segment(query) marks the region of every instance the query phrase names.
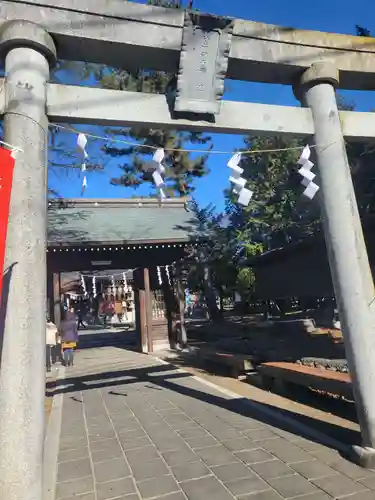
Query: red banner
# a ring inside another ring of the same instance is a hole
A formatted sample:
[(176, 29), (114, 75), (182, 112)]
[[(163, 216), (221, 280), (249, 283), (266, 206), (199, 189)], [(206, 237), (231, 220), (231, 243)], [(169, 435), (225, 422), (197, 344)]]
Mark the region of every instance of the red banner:
[(6, 241), (8, 223), (11, 191), (15, 160), (12, 155), (12, 151), (6, 149), (0, 146), (0, 272), (1, 270), (0, 279), (0, 299), (1, 297), (3, 278), (3, 271), (5, 255)]

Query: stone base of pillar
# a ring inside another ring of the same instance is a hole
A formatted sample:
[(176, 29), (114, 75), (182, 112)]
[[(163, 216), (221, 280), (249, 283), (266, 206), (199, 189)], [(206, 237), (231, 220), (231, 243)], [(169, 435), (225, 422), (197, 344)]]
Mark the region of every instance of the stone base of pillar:
[(350, 457), (349, 458), (357, 464), (362, 467), (366, 469), (375, 469), (375, 448), (366, 447), (357, 445), (353, 445), (351, 449)]

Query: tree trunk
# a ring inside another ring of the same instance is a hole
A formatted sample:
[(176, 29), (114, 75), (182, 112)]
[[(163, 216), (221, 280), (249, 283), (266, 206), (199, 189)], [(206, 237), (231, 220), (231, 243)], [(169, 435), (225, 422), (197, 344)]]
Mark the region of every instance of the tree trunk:
[(211, 271), (208, 265), (204, 265), (203, 275), (203, 279), (204, 291), (206, 301), (211, 321), (217, 321), (220, 317), (219, 310), (217, 306), (216, 295), (213, 289), (211, 275)]

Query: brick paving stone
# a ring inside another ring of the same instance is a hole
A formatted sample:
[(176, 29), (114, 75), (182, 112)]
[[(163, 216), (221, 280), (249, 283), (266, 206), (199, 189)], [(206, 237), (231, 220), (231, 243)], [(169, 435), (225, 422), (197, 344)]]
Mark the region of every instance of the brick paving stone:
[(254, 471), (262, 478), (266, 480), (279, 477), (288, 476), (296, 474), (295, 470), (285, 464), (279, 460), (273, 460), (273, 461), (254, 464), (250, 465), (249, 468)]
[(254, 473), (250, 471), (250, 469), (240, 462), (237, 463), (227, 464), (219, 466), (211, 467), (211, 471), (223, 482), (254, 476)]
[(375, 475), (365, 478), (359, 480), (359, 482), (366, 486), (368, 488), (372, 490), (375, 490)]
[(255, 429), (259, 429), (265, 427), (263, 426), (265, 425), (258, 421), (255, 421), (251, 419), (245, 419), (247, 420), (232, 423), (233, 427), (238, 430), (244, 432)]
[(257, 444), (249, 438), (244, 437), (242, 438), (236, 439), (228, 441), (224, 440), (223, 441), (222, 443), (225, 447), (234, 452), (246, 450), (250, 450), (254, 449), (259, 448), (259, 444)]
[(212, 474), (212, 472), (208, 469), (206, 465), (199, 461), (194, 463), (184, 464), (180, 466), (172, 466), (171, 469), (174, 476), (176, 477), (177, 481), (183, 481), (200, 478)]
[(134, 476), (137, 481), (143, 480), (144, 479), (148, 479), (160, 476), (169, 474), (169, 471), (163, 460), (161, 458), (155, 460), (149, 461), (145, 463), (141, 461), (131, 464), (131, 468)]
[(94, 464), (94, 475), (96, 482), (106, 482), (112, 480), (119, 479), (127, 477), (131, 475), (130, 469), (126, 462), (121, 456), (120, 458), (115, 458)]
[(183, 439), (188, 438), (200, 436), (204, 435), (208, 435), (207, 431), (202, 427), (198, 426), (191, 428), (184, 429), (177, 432)]
[(87, 477), (78, 479), (59, 483), (57, 483), (55, 493), (56, 500), (63, 498), (72, 497), (82, 494), (92, 492), (94, 489), (94, 482), (92, 476)]
[(367, 492), (363, 492), (357, 493), (353, 495), (342, 497), (342, 500), (374, 500), (375, 496), (373, 491), (365, 491)]
[(155, 445), (159, 452), (165, 452), (180, 449), (185, 446), (185, 441), (181, 439), (176, 436), (166, 437), (160, 437), (160, 436), (156, 438), (152, 438), (153, 444)]
[(148, 428), (146, 432), (148, 436), (152, 439), (164, 439), (178, 436), (178, 434), (168, 426), (164, 425), (160, 426), (159, 425), (155, 426), (152, 426)]
[(89, 452), (87, 447), (82, 447), (84, 448), (81, 448), (70, 450), (63, 451), (59, 453), (58, 458), (58, 462), (64, 462), (79, 459), (88, 458), (88, 456)]
[(141, 496), (143, 500), (168, 494), (176, 492), (181, 491), (179, 486), (175, 480), (171, 475), (166, 476), (160, 476), (156, 478), (152, 479), (145, 480), (137, 483), (138, 488)]
[(196, 450), (196, 454), (209, 466), (219, 465), (232, 463), (238, 461), (238, 458), (231, 452), (223, 446), (219, 445), (212, 447), (204, 448)]
[(332, 468), (327, 465), (314, 459), (314, 461), (291, 464), (291, 467), (297, 472), (306, 478), (310, 480), (333, 475), (337, 474), (338, 472)]
[(191, 450), (187, 447), (185, 447), (180, 449), (169, 451), (162, 453), (162, 455), (167, 464), (171, 466), (174, 465), (178, 465), (197, 461), (198, 457), (195, 452)]
[[(186, 500), (186, 499), (185, 495), (181, 492), (176, 492), (178, 493), (174, 493), (162, 496), (163, 497), (159, 497), (163, 500)], [(128, 500), (128, 498), (124, 499), (127, 500)], [(119, 500), (121, 500), (120, 498)], [(131, 500), (130, 498), (129, 500)]]
[(66, 498), (63, 500), (96, 500), (95, 495), (94, 493), (87, 493), (82, 495)]
[(214, 437), (221, 440), (225, 440), (225, 441), (238, 439), (244, 437), (243, 434), (235, 429), (224, 429), (226, 428), (221, 429), (220, 426), (216, 429), (209, 430), (209, 431)]
[(83, 459), (74, 460), (67, 462), (59, 463), (58, 466), (57, 481), (60, 482), (65, 481), (82, 478), (88, 476), (92, 474), (90, 461), (87, 457)]
[(106, 500), (123, 496), (136, 492), (134, 481), (130, 478), (126, 478), (97, 484), (96, 488), (97, 494), (97, 500)]
[(265, 428), (265, 424), (260, 421), (249, 418), (242, 419), (238, 419), (238, 415), (237, 417), (226, 420), (238, 429), (240, 429), (245, 433), (248, 431), (257, 429), (261, 429)]
[(113, 438), (109, 439), (92, 442), (90, 444), (90, 448), (91, 452), (102, 450), (112, 449), (116, 447), (120, 448), (119, 443), (117, 438)]
[(120, 446), (118, 445), (117, 445), (112, 448), (107, 448), (100, 450), (91, 451), (91, 455), (93, 463), (99, 462), (103, 462), (110, 459), (115, 458), (123, 457), (123, 452)]
[(134, 463), (143, 463), (161, 458), (158, 452), (154, 446), (145, 446), (147, 447), (133, 449), (131, 450), (125, 450), (125, 454), (131, 466)]
[(331, 465), (336, 462), (341, 460), (341, 457), (338, 451), (331, 449), (327, 448), (323, 448), (316, 451), (312, 451), (310, 452), (312, 456), (313, 456), (322, 462), (327, 463), (325, 464)]
[(238, 496), (247, 494), (254, 493), (271, 489), (269, 485), (264, 481), (253, 474), (254, 476), (225, 482), (225, 486), (235, 495)]
[(193, 480), (180, 483), (181, 487), (189, 500), (203, 500), (207, 499), (218, 500), (233, 500), (233, 497), (215, 477), (207, 477), (201, 479)]
[(187, 423), (192, 424), (194, 423), (190, 417), (189, 417), (184, 413), (177, 413), (173, 414), (167, 415), (163, 417), (168, 424), (172, 426), (175, 425), (180, 425), (178, 424), (189, 422)]
[(130, 439), (134, 439), (141, 438), (147, 436), (147, 435), (140, 425), (138, 427), (134, 429), (128, 430), (120, 429), (122, 430), (117, 430), (118, 436), (120, 441)]
[(125, 495), (126, 496), (117, 497), (114, 499), (112, 500), (139, 500), (140, 498), (138, 494), (136, 492), (135, 494)]
[(251, 464), (271, 461), (276, 459), (274, 456), (264, 450), (257, 448), (259, 449), (255, 449), (246, 451), (236, 452), (235, 455), (242, 461), (247, 464)]
[(144, 437), (130, 438), (126, 438), (120, 437), (119, 440), (121, 444), (122, 449), (126, 451), (127, 451), (139, 448), (144, 448), (153, 444), (150, 439), (149, 437), (145, 436)]
[[(277, 493), (271, 490), (261, 491), (263, 492), (253, 493), (255, 494), (244, 495), (240, 497), (240, 500), (283, 500), (281, 496)], [(306, 496), (305, 499), (302, 498), (301, 500), (315, 500), (315, 499), (310, 499)], [(316, 500), (320, 500), (321, 499), (317, 499)]]
[(262, 428), (260, 429), (247, 430), (243, 432), (245, 433), (248, 437), (254, 441), (261, 441), (265, 439), (279, 438), (279, 435), (267, 428)]
[(114, 429), (112, 424), (109, 420), (104, 423), (89, 423), (87, 424), (87, 428), (88, 434), (92, 434), (96, 432), (98, 432), (103, 429), (110, 430)]
[(186, 438), (185, 440), (189, 446), (193, 449), (197, 449), (202, 448), (213, 446), (219, 444), (217, 440), (211, 436), (207, 435), (208, 436), (201, 436), (190, 438)]
[(335, 498), (336, 497), (358, 493), (367, 489), (362, 483), (356, 482), (349, 478), (339, 473), (338, 474), (331, 476), (326, 477), (313, 480), (312, 482), (324, 491)]
[(143, 430), (141, 424), (140, 426), (139, 422), (134, 419), (135, 420), (129, 421), (115, 421), (114, 420), (113, 425), (116, 430), (116, 432), (121, 433), (134, 431)]
[(104, 428), (100, 429), (101, 428), (93, 430), (90, 434), (89, 430), (88, 438), (90, 442), (96, 441), (104, 439), (114, 438), (115, 437), (115, 433), (113, 429), (114, 428), (106, 429)]
[(300, 448), (308, 452), (315, 452), (323, 450), (324, 448), (325, 447), (320, 444), (301, 437), (295, 438), (292, 442)]
[(69, 438), (74, 439), (86, 438), (86, 429), (83, 420), (82, 424), (69, 427), (62, 427), (62, 430), (61, 430), (63, 438), (65, 437), (63, 436), (69, 436)]
[(181, 408), (175, 407), (174, 408), (170, 408), (162, 410), (158, 410), (159, 415), (160, 415), (163, 417), (167, 417), (174, 415), (183, 415), (185, 414), (183, 410)]
[(310, 493), (314, 493), (319, 491), (316, 487), (307, 480), (301, 476), (297, 475), (293, 476), (286, 476), (281, 478), (273, 479), (269, 479), (268, 482), (281, 496), (287, 499), (299, 496), (306, 495)]
[(159, 401), (161, 402), (156, 402), (152, 403), (153, 408), (157, 411), (161, 412), (165, 410), (166, 411), (171, 411), (177, 409), (175, 405), (169, 401)]
[(293, 444), (282, 438), (278, 439), (274, 439), (264, 440), (260, 443), (262, 448), (268, 451), (281, 460), (288, 464), (300, 462), (313, 460), (313, 457), (308, 453)]
[(64, 437), (60, 439), (60, 443), (59, 448), (60, 452), (64, 451), (71, 450), (86, 448), (87, 446), (87, 439), (85, 438), (79, 438), (75, 437), (68, 439)]
[(342, 458), (330, 464), (332, 468), (350, 478), (356, 480), (364, 478), (372, 475), (374, 473), (346, 460)]
[[(305, 495), (307, 496), (298, 497), (292, 500), (332, 500), (332, 497), (323, 492), (320, 491), (320, 492), (313, 494)], [(346, 500), (348, 500), (352, 497), (350, 497)]]

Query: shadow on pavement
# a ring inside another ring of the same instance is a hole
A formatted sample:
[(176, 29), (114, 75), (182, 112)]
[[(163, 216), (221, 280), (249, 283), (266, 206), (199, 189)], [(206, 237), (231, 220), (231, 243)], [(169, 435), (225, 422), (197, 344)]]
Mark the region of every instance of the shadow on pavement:
[[(116, 397), (127, 397), (125, 385), (149, 382), (151, 387), (156, 389), (167, 389), (230, 411), (237, 414), (254, 419), (295, 435), (332, 448), (332, 439), (349, 446), (353, 444), (361, 444), (360, 434), (350, 429), (345, 429), (328, 422), (324, 422), (283, 409), (278, 409), (268, 404), (251, 401), (245, 398), (229, 399), (208, 393), (198, 389), (184, 386), (184, 381), (192, 377), (188, 372), (177, 372), (174, 365), (164, 365), (124, 370), (110, 371), (87, 375), (79, 375), (57, 380), (55, 386), (47, 386), (47, 390), (54, 390), (54, 394), (68, 393), (73, 395), (74, 393), (93, 389), (112, 388), (108, 393)], [(285, 421), (284, 416), (322, 434), (322, 439), (313, 438), (309, 433), (302, 432), (289, 422)], [(121, 391), (114, 389), (121, 385)], [(274, 416), (270, 415), (271, 411)]]
[[(358, 424), (358, 420), (355, 405), (352, 401), (350, 401), (312, 391), (304, 387), (296, 387), (289, 391), (284, 391), (279, 395), (291, 401), (316, 409), (324, 411)], [(171, 358), (165, 357), (165, 361), (170, 362), (176, 366), (185, 367), (192, 367), (196, 369), (213, 375), (217, 375), (225, 377), (231, 377), (230, 368), (228, 365), (221, 364), (211, 360), (200, 361), (196, 356), (190, 356), (179, 355)], [(260, 389), (264, 390), (260, 376), (256, 371), (247, 377), (249, 384)]]

